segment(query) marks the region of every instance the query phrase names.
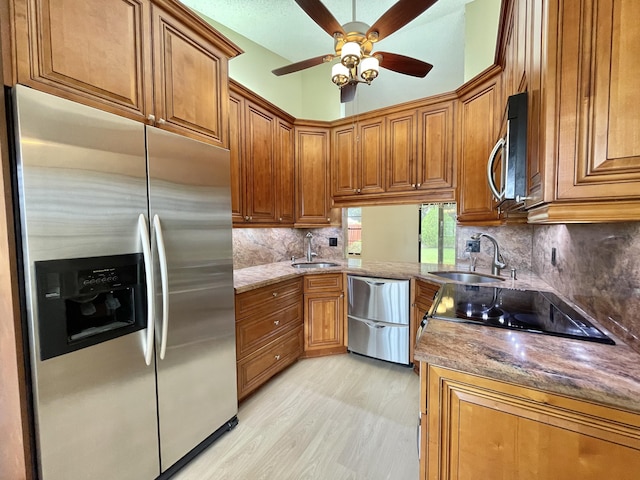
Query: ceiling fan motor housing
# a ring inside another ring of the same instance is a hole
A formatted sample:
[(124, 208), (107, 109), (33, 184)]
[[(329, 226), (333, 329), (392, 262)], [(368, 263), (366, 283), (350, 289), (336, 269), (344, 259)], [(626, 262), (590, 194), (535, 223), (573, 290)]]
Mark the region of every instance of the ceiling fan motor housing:
[(342, 48), (346, 42), (354, 42), (359, 44), (363, 55), (370, 55), (373, 48), (373, 44), (377, 39), (377, 35), (370, 34), (368, 39), (366, 33), (370, 27), (366, 23), (355, 21), (347, 23), (342, 26), (346, 35), (339, 33), (334, 34), (334, 48), (337, 56), (341, 56)]

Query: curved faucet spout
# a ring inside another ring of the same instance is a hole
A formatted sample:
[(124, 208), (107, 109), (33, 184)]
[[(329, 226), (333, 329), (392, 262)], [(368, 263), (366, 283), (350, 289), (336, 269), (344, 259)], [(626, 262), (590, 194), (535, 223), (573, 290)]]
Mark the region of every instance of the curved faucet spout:
[(505, 268), (507, 265), (504, 261), (500, 252), (498, 243), (496, 239), (490, 235), (483, 233), (479, 232), (472, 235), (470, 239), (477, 240), (483, 237), (487, 238), (494, 246), (494, 256), (492, 266), (492, 274), (496, 275), (500, 275), (500, 270)]

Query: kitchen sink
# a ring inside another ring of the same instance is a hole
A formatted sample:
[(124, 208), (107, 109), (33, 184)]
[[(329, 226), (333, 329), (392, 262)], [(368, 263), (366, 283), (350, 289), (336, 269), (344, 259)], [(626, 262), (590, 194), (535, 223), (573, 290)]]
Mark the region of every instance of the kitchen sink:
[(305, 263), (298, 263), (292, 264), (292, 267), (297, 268), (326, 268), (339, 266), (339, 264), (330, 262), (307, 262)]
[(504, 281), (504, 278), (492, 275), (475, 273), (476, 272), (450, 271), (436, 271), (428, 273), (436, 276), (456, 281), (467, 283), (493, 283), (497, 281)]

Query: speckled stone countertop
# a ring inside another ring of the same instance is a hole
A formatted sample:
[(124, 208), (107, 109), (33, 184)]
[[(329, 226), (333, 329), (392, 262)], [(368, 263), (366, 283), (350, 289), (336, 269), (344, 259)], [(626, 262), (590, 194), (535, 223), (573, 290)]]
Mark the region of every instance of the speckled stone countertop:
[(415, 359), (431, 364), (512, 383), (634, 411), (640, 413), (640, 355), (614, 337), (617, 345), (608, 345), (591, 342), (468, 324), (433, 319), (428, 322), (416, 346)]
[[(332, 263), (338, 263), (338, 267), (302, 269), (293, 268), (290, 262), (279, 262), (239, 269), (234, 271), (234, 285), (236, 293), (240, 293), (295, 277), (299, 275), (342, 272), (359, 275), (365, 275), (384, 278), (399, 278), (403, 279), (420, 278), (436, 283), (444, 283), (449, 280), (433, 275), (428, 272), (449, 270), (456, 271), (466, 271), (467, 267), (463, 266), (394, 262), (365, 261), (358, 259), (347, 259), (349, 260), (337, 261), (331, 260)], [(518, 272), (516, 281), (508, 278), (503, 281), (484, 284), (489, 286), (498, 285), (508, 288), (551, 290), (549, 286), (533, 274), (522, 272)], [(318, 258), (315, 262), (322, 262)], [(477, 273), (490, 273), (478, 271)]]
[[(616, 346), (597, 343), (433, 319), (426, 326), (416, 346), (414, 359), (440, 366), (516, 384), (626, 409), (640, 413), (640, 355), (623, 343), (584, 311), (579, 310), (616, 341)], [(341, 272), (387, 278), (419, 278), (436, 283), (444, 283), (448, 281), (429, 273), (434, 271), (453, 270), (465, 271), (466, 266), (389, 262), (376, 262), (351, 259), (337, 262), (338, 267), (303, 269), (294, 269), (288, 261), (239, 269), (233, 273), (236, 294), (306, 274)], [(482, 285), (510, 288), (554, 291), (545, 281), (530, 273), (518, 272), (517, 280), (508, 279)]]

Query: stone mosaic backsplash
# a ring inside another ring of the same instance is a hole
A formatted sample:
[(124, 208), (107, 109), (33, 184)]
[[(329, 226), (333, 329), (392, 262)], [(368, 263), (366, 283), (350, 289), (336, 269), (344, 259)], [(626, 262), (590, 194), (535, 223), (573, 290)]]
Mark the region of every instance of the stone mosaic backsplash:
[[(614, 224), (534, 226), (533, 234), (532, 265), (534, 272), (556, 289), (587, 311), (595, 318), (640, 353), (640, 222)], [(556, 248), (556, 264), (552, 265), (551, 258), (552, 248)]]
[[(305, 256), (307, 245), (306, 233), (311, 232), (313, 236), (312, 243), (312, 251), (318, 254), (317, 259), (339, 260), (344, 258), (344, 250), (343, 233), (341, 227), (328, 227), (315, 229), (263, 228), (233, 228), (233, 264), (235, 269), (289, 260), (293, 255), (297, 258)], [(329, 237), (337, 238), (338, 246), (329, 247)]]

